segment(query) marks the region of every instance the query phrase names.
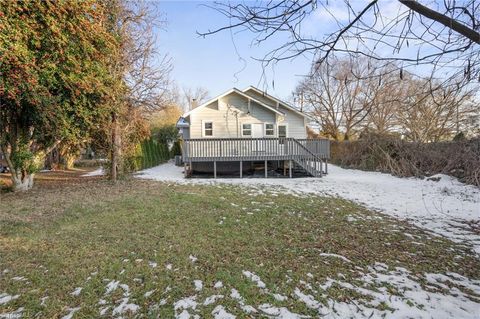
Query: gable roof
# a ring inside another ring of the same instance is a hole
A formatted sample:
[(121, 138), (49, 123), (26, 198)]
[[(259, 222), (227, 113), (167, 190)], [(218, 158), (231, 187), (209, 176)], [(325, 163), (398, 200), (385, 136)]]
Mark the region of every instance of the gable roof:
[(311, 116), (307, 114), (300, 111), (289, 104), (263, 91), (253, 86), (250, 86), (242, 91), (245, 92), (245, 93), (250, 90), (255, 91), (255, 92), (264, 96), (280, 104), (287, 109), (292, 111), (304, 117), (311, 119)]
[(191, 114), (218, 100), (223, 97), (228, 95), (232, 93), (236, 93), (268, 109), (277, 114), (284, 116), (286, 114), (260, 101), (255, 98), (236, 88), (232, 88), (226, 92), (214, 98), (185, 113), (181, 116), (184, 118), (188, 117)]

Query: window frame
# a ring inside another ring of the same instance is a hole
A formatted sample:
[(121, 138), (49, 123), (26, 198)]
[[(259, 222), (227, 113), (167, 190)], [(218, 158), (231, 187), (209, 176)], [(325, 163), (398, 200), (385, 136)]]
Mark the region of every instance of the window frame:
[[(281, 124), (277, 125), (277, 132), (278, 138), (288, 138), (288, 124)], [(284, 126), (285, 128), (285, 136), (283, 137), (280, 136), (280, 126)]]
[[(251, 139), (252, 135), (252, 123), (242, 123), (241, 126), (241, 136), (244, 137), (250, 137)], [(244, 132), (245, 130), (250, 131), (250, 134), (248, 135), (244, 134)], [(244, 125), (248, 125), (251, 127), (248, 129), (244, 129)]]
[[(211, 120), (205, 120), (203, 121), (202, 122), (202, 137), (210, 138), (214, 137), (214, 122)], [(207, 124), (209, 123), (211, 124), (211, 128), (209, 129), (206, 128), (206, 124)], [(207, 135), (206, 132), (208, 131), (206, 130), (211, 131), (211, 135)]]
[[(264, 136), (267, 137), (275, 137), (275, 124), (273, 123), (264, 123)], [(272, 125), (272, 128), (271, 129), (267, 129), (267, 125)], [(267, 130), (268, 131), (271, 130), (272, 132), (272, 134), (267, 134)]]

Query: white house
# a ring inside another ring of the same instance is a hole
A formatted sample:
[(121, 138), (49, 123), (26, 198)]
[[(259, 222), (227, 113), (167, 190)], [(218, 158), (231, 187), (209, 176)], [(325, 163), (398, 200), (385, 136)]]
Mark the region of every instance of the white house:
[(240, 177), (245, 172), (254, 170), (261, 163), (267, 177), (269, 171), (282, 170), (286, 173), (287, 167), (290, 177), (294, 169), (299, 167), (309, 175), (319, 176), (323, 173), (317, 164), (328, 158), (327, 149), (327, 140), (307, 140), (307, 124), (310, 120), (309, 116), (281, 100), (266, 93), (252, 86), (244, 90), (234, 88), (185, 113), (177, 123), (183, 140), (182, 155), (185, 164), (186, 174), (195, 171), (213, 171), (215, 177), (218, 172), (226, 172), (239, 171)]

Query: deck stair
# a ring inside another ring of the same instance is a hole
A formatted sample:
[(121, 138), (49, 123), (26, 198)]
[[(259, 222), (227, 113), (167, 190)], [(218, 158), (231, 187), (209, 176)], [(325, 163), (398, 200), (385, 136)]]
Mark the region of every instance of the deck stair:
[(322, 169), (318, 169), (317, 163), (321, 163), (321, 159), (301, 143), (295, 139), (290, 139), (288, 142), (294, 150), (293, 150), (292, 154), (296, 154), (293, 158), (294, 162), (304, 169), (307, 173), (314, 177), (322, 177)]

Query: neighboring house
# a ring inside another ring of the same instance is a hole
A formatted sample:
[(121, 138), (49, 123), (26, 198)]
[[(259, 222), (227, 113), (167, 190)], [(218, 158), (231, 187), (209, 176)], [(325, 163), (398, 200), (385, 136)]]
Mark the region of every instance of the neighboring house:
[(269, 170), (284, 172), (289, 171), (289, 176), (296, 169), (313, 176), (322, 176), (322, 161), (326, 163), (329, 156), (329, 142), (325, 140), (307, 140), (307, 124), (310, 120), (309, 116), (286, 103), (254, 87), (250, 87), (242, 91), (234, 88), (189, 111), (182, 116), (177, 123), (183, 140), (182, 155), (186, 174), (194, 172), (213, 172), (216, 178), (217, 173), (230, 173), (238, 172), (241, 177), (244, 172), (251, 171), (262, 165), (266, 176)]

